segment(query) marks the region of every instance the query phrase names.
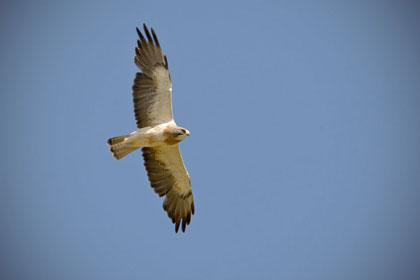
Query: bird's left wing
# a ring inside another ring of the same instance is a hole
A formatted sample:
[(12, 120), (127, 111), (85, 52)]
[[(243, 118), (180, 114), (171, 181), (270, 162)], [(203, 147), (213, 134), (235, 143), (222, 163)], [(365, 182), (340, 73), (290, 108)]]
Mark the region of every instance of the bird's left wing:
[(167, 58), (163, 54), (157, 37), (153, 29), (151, 29), (152, 36), (145, 24), (144, 27), (145, 37), (137, 27), (137, 30), (140, 40), (137, 41), (138, 45), (136, 49), (135, 64), (143, 71), (137, 73), (132, 87), (133, 91), (134, 112), (138, 128), (154, 125), (167, 122), (173, 120), (172, 103), (172, 86), (168, 67)]
[(175, 225), (175, 230), (177, 233), (181, 223), (183, 233), (186, 227), (190, 222), (192, 213), (194, 215), (194, 204), (190, 180), (189, 176), (182, 159), (178, 145), (171, 145), (160, 147), (142, 147), (144, 163), (150, 183), (155, 192), (160, 196), (166, 195), (163, 205), (164, 210), (167, 212), (169, 217)]

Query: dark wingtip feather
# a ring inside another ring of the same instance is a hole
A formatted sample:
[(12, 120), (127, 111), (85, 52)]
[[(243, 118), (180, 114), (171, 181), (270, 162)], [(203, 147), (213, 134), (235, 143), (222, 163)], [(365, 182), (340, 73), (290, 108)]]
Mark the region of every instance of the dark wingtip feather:
[(182, 231), (185, 232), (186, 226), (186, 221), (184, 218), (182, 221)]
[(145, 40), (144, 36), (143, 35), (139, 29), (140, 28), (136, 27), (136, 32), (137, 30), (138, 35), (141, 40)]
[(191, 207), (191, 211), (194, 216), (195, 209), (194, 204), (194, 202), (192, 202)]
[(143, 25), (146, 36), (147, 37), (149, 42), (153, 42), (153, 40), (145, 23), (144, 25)]
[(152, 35), (156, 45), (160, 48), (160, 44), (156, 35), (153, 28), (151, 28)]
[(178, 233), (179, 228), (180, 224), (178, 221), (175, 226), (175, 232)]

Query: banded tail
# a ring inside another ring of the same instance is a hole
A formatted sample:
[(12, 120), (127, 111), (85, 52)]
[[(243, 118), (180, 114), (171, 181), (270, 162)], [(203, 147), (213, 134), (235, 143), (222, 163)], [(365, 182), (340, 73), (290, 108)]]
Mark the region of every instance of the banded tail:
[(115, 137), (108, 139), (107, 144), (111, 146), (110, 150), (113, 154), (114, 158), (118, 160), (122, 158), (137, 149), (139, 148), (137, 147), (131, 147), (124, 143), (125, 138), (126, 138), (130, 135), (125, 135), (121, 136)]

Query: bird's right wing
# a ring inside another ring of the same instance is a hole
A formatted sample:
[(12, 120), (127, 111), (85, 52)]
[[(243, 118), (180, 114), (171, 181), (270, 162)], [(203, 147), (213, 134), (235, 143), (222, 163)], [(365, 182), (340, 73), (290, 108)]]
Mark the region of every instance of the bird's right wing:
[(138, 46), (136, 49), (135, 63), (141, 69), (142, 73), (137, 73), (132, 87), (133, 91), (134, 112), (138, 128), (160, 124), (173, 120), (172, 103), (172, 86), (168, 67), (167, 58), (163, 54), (157, 37), (153, 29), (151, 29), (152, 35), (149, 32), (148, 28), (144, 25), (144, 30), (147, 40), (137, 27), (137, 31), (140, 38), (137, 42)]

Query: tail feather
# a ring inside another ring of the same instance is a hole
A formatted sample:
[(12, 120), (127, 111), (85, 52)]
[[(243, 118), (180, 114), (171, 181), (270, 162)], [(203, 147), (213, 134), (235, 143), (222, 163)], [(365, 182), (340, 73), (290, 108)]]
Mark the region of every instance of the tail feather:
[(122, 158), (135, 150), (139, 148), (137, 147), (131, 147), (124, 143), (119, 143), (111, 146), (110, 150), (113, 154), (114, 158), (115, 158), (118, 160)]
[(115, 137), (108, 139), (107, 144), (111, 146), (110, 150), (113, 154), (114, 158), (118, 160), (122, 158), (137, 149), (139, 148), (137, 147), (132, 147), (127, 145), (124, 141), (129, 135), (127, 134), (128, 135), (124, 135)]
[(119, 136), (111, 138), (107, 140), (107, 144), (112, 146), (113, 145), (123, 142), (129, 135), (121, 135), (123, 136)]

